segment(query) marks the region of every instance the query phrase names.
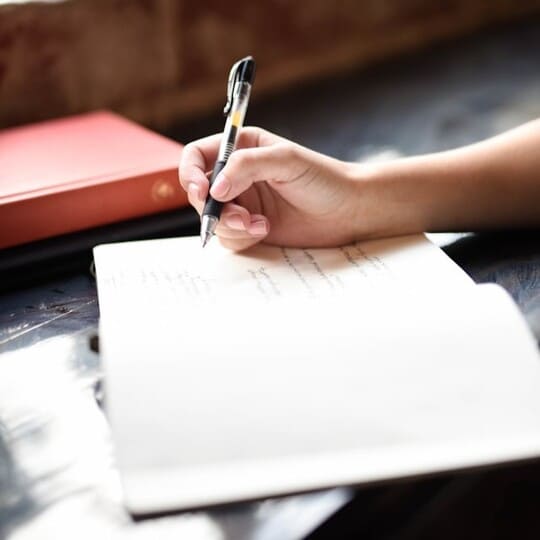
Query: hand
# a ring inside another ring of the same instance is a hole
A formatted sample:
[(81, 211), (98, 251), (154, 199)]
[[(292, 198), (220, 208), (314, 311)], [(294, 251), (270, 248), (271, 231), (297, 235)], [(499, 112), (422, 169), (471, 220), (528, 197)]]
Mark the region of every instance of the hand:
[[(210, 193), (217, 200), (225, 202), (216, 233), (223, 245), (234, 250), (243, 250), (262, 240), (270, 244), (289, 246), (315, 247), (340, 245), (354, 240), (356, 235), (355, 227), (360, 209), (358, 202), (359, 181), (353, 177), (351, 165), (313, 151), (256, 127), (247, 127), (242, 129), (237, 142), (237, 149), (231, 156), (227, 164), (212, 186)], [(183, 151), (179, 168), (180, 181), (195, 209), (201, 214), (209, 187), (208, 179), (217, 157), (221, 133), (187, 144)]]
[[(483, 230), (497, 228), (536, 227), (540, 225), (540, 184), (538, 180), (540, 132), (540, 119), (498, 136), (466, 147), (434, 154), (398, 159), (386, 163), (370, 164), (347, 163), (317, 153), (258, 128), (244, 128), (239, 136), (238, 147), (212, 187), (211, 193), (215, 199), (226, 202), (217, 232), (223, 245), (236, 250), (244, 249), (260, 241), (285, 246), (316, 247), (341, 245), (355, 240), (433, 231)], [(190, 143), (184, 149), (179, 169), (181, 185), (187, 190), (190, 202), (201, 214), (208, 191), (208, 175), (216, 160), (221, 134)]]

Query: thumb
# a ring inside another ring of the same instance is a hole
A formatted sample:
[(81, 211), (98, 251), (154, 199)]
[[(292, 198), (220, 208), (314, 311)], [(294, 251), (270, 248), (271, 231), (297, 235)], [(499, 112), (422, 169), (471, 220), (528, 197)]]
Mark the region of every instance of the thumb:
[(307, 167), (301, 156), (301, 148), (291, 143), (289, 144), (277, 144), (265, 147), (240, 149), (232, 153), (226, 165), (214, 182), (209, 192), (215, 200), (228, 201), (232, 200), (248, 189), (256, 182), (268, 181), (281, 182), (285, 183), (299, 177)]

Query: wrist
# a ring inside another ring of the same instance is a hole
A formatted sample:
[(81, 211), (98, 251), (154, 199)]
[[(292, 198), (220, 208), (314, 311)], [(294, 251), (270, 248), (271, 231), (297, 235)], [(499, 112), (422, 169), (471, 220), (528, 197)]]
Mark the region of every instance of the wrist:
[(350, 163), (347, 168), (347, 175), (354, 187), (355, 194), (353, 198), (355, 202), (353, 225), (353, 234), (356, 239), (376, 238), (417, 233), (431, 229), (432, 213), (431, 205), (435, 197), (433, 182), (418, 172), (416, 165), (406, 158), (389, 162), (372, 164)]

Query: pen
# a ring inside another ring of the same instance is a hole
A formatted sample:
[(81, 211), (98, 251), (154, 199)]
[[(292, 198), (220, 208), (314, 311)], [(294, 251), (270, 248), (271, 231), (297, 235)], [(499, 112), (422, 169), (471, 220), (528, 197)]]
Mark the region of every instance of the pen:
[[(229, 75), (227, 87), (227, 102), (224, 109), (224, 114), (227, 118), (216, 162), (210, 180), (210, 187), (226, 164), (236, 146), (236, 142), (239, 131), (243, 124), (246, 113), (255, 72), (255, 63), (252, 57), (248, 56), (240, 60), (233, 65)], [(224, 203), (215, 200), (208, 194), (201, 218), (201, 229), (200, 234), (203, 248), (213, 235), (217, 226)]]

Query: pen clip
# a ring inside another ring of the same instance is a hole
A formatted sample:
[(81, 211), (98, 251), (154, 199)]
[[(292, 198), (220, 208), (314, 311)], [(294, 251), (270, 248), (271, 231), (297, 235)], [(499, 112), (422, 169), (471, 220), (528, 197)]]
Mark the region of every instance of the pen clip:
[(234, 64), (231, 69), (229, 74), (227, 86), (227, 101), (223, 111), (224, 115), (227, 116), (231, 110), (233, 102), (234, 88), (236, 83), (238, 79), (240, 65), (245, 61), (245, 59), (241, 59)]

